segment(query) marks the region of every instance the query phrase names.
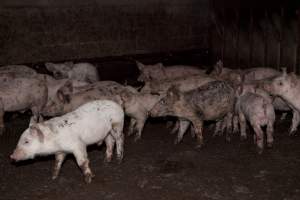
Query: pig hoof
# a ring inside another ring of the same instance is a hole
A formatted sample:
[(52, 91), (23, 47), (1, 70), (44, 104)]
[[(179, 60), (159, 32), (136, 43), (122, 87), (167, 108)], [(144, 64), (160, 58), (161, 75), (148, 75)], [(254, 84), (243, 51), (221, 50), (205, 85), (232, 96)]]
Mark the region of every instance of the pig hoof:
[(227, 137), (225, 138), (226, 142), (230, 143), (231, 141), (231, 137)]
[(134, 131), (132, 130), (130, 130), (127, 132), (127, 136), (131, 136), (132, 135)]
[(86, 174), (85, 175), (85, 181), (87, 184), (91, 183), (92, 179), (95, 175), (91, 174), (93, 173), (88, 173)]
[(263, 148), (259, 147), (258, 146), (256, 150), (259, 155), (261, 155), (263, 152)]
[(297, 132), (295, 129), (294, 131), (290, 131), (289, 136), (295, 136)]
[(214, 138), (220, 135), (219, 134), (218, 132), (216, 133), (214, 133), (212, 137)]
[(243, 141), (247, 140), (247, 136), (240, 136), (240, 140)]
[(178, 145), (179, 144), (181, 140), (177, 138), (174, 140), (174, 145)]
[(204, 148), (204, 144), (199, 144), (195, 146), (195, 149), (203, 149)]
[(52, 181), (53, 180), (57, 179), (58, 175), (53, 175), (52, 177)]
[(273, 148), (273, 143), (267, 143), (267, 147), (269, 148)]
[(141, 139), (141, 136), (137, 135), (136, 135), (134, 139), (134, 142), (136, 142)]
[(112, 160), (112, 158), (107, 158), (107, 156), (104, 160), (104, 163), (107, 164), (111, 162)]

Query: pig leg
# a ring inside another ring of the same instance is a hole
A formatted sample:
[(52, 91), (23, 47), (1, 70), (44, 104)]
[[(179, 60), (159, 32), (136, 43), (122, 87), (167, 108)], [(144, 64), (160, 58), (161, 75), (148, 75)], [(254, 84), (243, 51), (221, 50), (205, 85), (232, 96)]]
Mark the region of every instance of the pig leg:
[(181, 123), (177, 120), (175, 123), (175, 124), (172, 130), (171, 129), (171, 134), (173, 134), (177, 132), (180, 128)]
[(194, 128), (195, 130), (195, 134), (198, 142), (198, 146), (197, 144), (196, 148), (202, 148), (204, 144), (203, 133), (203, 120), (201, 119), (193, 119), (195, 120), (191, 120)]
[(36, 122), (42, 122), (43, 120), (43, 119), (40, 113), (40, 109), (36, 107), (32, 107), (31, 109), (33, 116), (31, 119)]
[(264, 134), (261, 128), (261, 127), (256, 124), (251, 124), (254, 130), (256, 135), (256, 139), (257, 149), (258, 154), (261, 154), (263, 152), (264, 144)]
[(246, 128), (247, 123), (244, 115), (242, 112), (239, 112), (239, 116), (240, 130), (240, 138), (242, 141), (247, 139)]
[(181, 142), (185, 132), (186, 132), (190, 124), (190, 122), (186, 120), (179, 120), (179, 131), (177, 136), (174, 142), (175, 145)]
[(281, 121), (286, 119), (287, 113), (285, 112), (284, 114), (283, 112), (280, 118)]
[(115, 140), (113, 136), (109, 134), (110, 135), (106, 136), (105, 140), (106, 148), (106, 156), (104, 160), (104, 162), (108, 163), (111, 162), (113, 154), (114, 147), (115, 143)]
[(66, 156), (66, 154), (62, 152), (59, 152), (55, 154), (55, 164), (52, 177), (53, 180), (57, 178), (60, 172), (61, 168), (61, 167)]
[(232, 113), (228, 113), (226, 117), (225, 116), (226, 128), (226, 141), (229, 142), (231, 141), (232, 127), (232, 117), (233, 117)]
[(137, 122), (136, 119), (132, 118), (131, 117), (128, 131), (128, 134), (127, 135), (129, 136), (133, 134), (134, 132), (135, 127)]
[(195, 138), (196, 134), (195, 135), (195, 131), (193, 127), (194, 126), (190, 126), (191, 128), (190, 129), (191, 137), (194, 138)]
[(137, 120), (137, 126), (136, 124), (137, 132), (137, 133), (134, 140), (135, 142), (139, 140), (140, 139), (141, 139), (142, 132), (147, 118), (147, 115), (142, 115), (144, 116), (140, 116)]
[(117, 158), (118, 162), (121, 163), (123, 158), (124, 146), (124, 136), (122, 131), (123, 129), (123, 123), (122, 125), (120, 124), (113, 124), (113, 126), (111, 132), (111, 133), (114, 138), (116, 142)]
[(238, 118), (238, 117), (236, 114), (233, 118), (233, 133), (237, 133), (239, 130), (238, 121), (239, 123)]
[(216, 121), (215, 130), (213, 136), (214, 137), (218, 136), (219, 135), (220, 135), (222, 123), (222, 121), (218, 121), (217, 123)]
[(299, 124), (300, 120), (300, 116), (298, 111), (294, 109), (293, 110), (293, 114), (292, 123), (289, 133), (290, 136), (296, 135), (295, 134), (297, 130), (297, 128)]
[(267, 132), (267, 147), (271, 148), (273, 145), (273, 140), (274, 142), (273, 135), (274, 130), (273, 126), (273, 122), (269, 121), (267, 125), (266, 134)]
[(221, 130), (220, 134), (221, 132), (220, 136), (222, 136), (224, 132), (224, 130), (225, 130), (227, 125), (226, 120), (226, 116), (221, 122)]
[(87, 155), (86, 147), (82, 145), (82, 146), (75, 150), (73, 153), (77, 162), (77, 163), (81, 169), (85, 177), (85, 182), (87, 183), (91, 183), (92, 179), (94, 176), (89, 166), (89, 161)]

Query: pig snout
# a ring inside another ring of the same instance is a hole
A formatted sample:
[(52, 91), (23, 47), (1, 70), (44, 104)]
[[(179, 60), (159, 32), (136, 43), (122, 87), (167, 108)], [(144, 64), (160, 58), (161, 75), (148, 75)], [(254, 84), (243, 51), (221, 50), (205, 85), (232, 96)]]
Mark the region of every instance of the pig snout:
[(10, 155), (10, 159), (14, 161), (18, 161), (24, 159), (25, 155), (25, 152), (24, 151), (20, 149), (18, 149), (14, 150), (14, 152)]
[(259, 83), (258, 86), (260, 88), (266, 91), (270, 91), (270, 84), (266, 82), (261, 82), (263, 83)]
[(152, 117), (155, 117), (159, 115), (159, 111), (158, 113), (159, 109), (156, 108), (158, 107), (153, 107), (155, 108), (152, 108), (148, 114)]

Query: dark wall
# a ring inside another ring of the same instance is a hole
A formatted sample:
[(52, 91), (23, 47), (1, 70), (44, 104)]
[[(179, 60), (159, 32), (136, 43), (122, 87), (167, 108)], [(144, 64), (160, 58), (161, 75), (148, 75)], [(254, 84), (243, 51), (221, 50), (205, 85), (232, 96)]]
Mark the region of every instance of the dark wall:
[(0, 64), (34, 63), (36, 62), (70, 60), (76, 59), (137, 54), (208, 48), (208, 22), (209, 0), (143, 0), (87, 0), (83, 1), (77, 0), (2, 0), (0, 10)]
[(289, 71), (293, 71), (300, 72), (300, 0), (283, 1), (279, 0), (266, 0), (262, 1), (256, 0), (251, 1), (239, 0), (211, 0), (212, 4), (210, 17), (212, 22), (211, 47), (212, 53), (215, 60), (222, 59), (226, 66), (243, 68), (252, 67), (273, 67), (279, 69), (282, 67), (287, 67)]

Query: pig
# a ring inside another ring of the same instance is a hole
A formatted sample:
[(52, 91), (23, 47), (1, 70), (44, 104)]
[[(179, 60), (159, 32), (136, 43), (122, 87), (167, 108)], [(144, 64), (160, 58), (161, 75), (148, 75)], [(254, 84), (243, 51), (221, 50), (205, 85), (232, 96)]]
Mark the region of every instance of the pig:
[(89, 166), (89, 160), (87, 155), (86, 146), (93, 144), (101, 144), (104, 139), (107, 145), (106, 156), (106, 160), (111, 160), (114, 148), (114, 144), (116, 144), (117, 158), (120, 163), (123, 158), (123, 154), (124, 138), (123, 134), (124, 114), (123, 109), (117, 103), (107, 100), (99, 100), (97, 101), (92, 101), (81, 106), (75, 110), (62, 116), (53, 118), (47, 121), (40, 123), (33, 124), (23, 132), (14, 151), (10, 156), (11, 160), (18, 161), (32, 159), (39, 155), (46, 155), (55, 154), (55, 165), (52, 178), (56, 179), (59, 174), (62, 164), (66, 156), (66, 154), (71, 153), (75, 156), (76, 161), (83, 173), (87, 183), (91, 182), (94, 176)]
[(232, 116), (233, 109), (235, 96), (234, 94), (234, 90), (229, 84), (224, 81), (213, 81), (205, 84), (196, 89), (189, 91), (185, 92), (181, 92), (174, 86), (168, 90), (166, 96), (159, 101), (152, 109), (149, 114), (153, 117), (174, 116), (182, 118), (191, 122), (194, 128), (198, 143), (197, 147), (202, 147), (204, 143), (203, 138), (203, 120), (219, 120), (226, 116)]
[(7, 65), (5, 66), (1, 66), (0, 69), (0, 74), (6, 74), (8, 73), (17, 75), (22, 77), (26, 77), (28, 78), (37, 76), (38, 73), (33, 69), (27, 66), (23, 65)]
[(220, 59), (214, 66), (213, 70), (209, 75), (215, 78), (228, 81), (233, 82), (236, 84), (247, 83), (254, 81), (262, 80), (268, 78), (277, 76), (281, 73), (279, 71), (271, 68), (261, 67), (246, 69), (245, 70), (239, 69), (232, 69), (223, 67), (223, 63)]
[(59, 90), (57, 95), (58, 101), (51, 101), (42, 111), (43, 115), (48, 116), (57, 116), (70, 112), (74, 110), (80, 106), (90, 101), (99, 100), (110, 100), (115, 102), (122, 106), (123, 102), (119, 95), (115, 95), (109, 94), (105, 90), (101, 92), (97, 89), (96, 88), (92, 88), (90, 89), (85, 91), (81, 91), (74, 93), (64, 93)]
[(43, 115), (50, 116), (56, 116), (61, 115), (74, 110), (83, 104), (93, 100), (103, 100), (105, 99), (114, 101), (122, 106), (123, 103), (119, 95), (121, 91), (125, 90), (125, 87), (116, 82), (110, 81), (95, 82), (97, 83), (77, 87), (71, 84), (65, 84), (61, 87), (56, 89), (56, 95), (54, 95), (54, 99), (43, 109)]
[(294, 135), (296, 132), (300, 121), (300, 117), (299, 113), (300, 109), (300, 103), (299, 99), (300, 95), (299, 93), (300, 85), (299, 77), (293, 73), (287, 74), (286, 70), (282, 70), (284, 71), (279, 76), (271, 78), (262, 82), (261, 81), (260, 87), (262, 88), (271, 94), (275, 96), (278, 96), (284, 100), (293, 111), (293, 116), (292, 125), (289, 132), (290, 135)]
[(0, 127), (3, 133), (4, 126), (3, 117), (5, 112), (26, 111), (24, 110), (31, 109), (33, 116), (32, 120), (37, 121), (41, 119), (41, 112), (43, 108), (47, 102), (47, 87), (42, 79), (36, 78), (26, 78), (13, 76), (8, 74), (2, 75), (0, 73), (0, 78), (1, 82), (0, 87)]
[[(217, 80), (207, 75), (194, 75), (196, 76), (184, 77), (171, 80), (166, 80), (156, 81), (146, 82), (144, 87), (141, 90), (141, 92), (146, 93), (158, 93), (162, 95), (166, 93), (168, 89), (175, 85), (182, 92), (189, 91), (197, 88), (209, 82), (211, 82)], [(185, 121), (181, 119), (179, 123), (175, 125), (172, 131), (170, 132), (174, 133), (178, 131), (177, 138), (176, 138), (174, 143), (176, 144), (180, 143), (182, 139), (184, 134), (188, 128), (190, 124), (189, 122), (185, 120)], [(193, 137), (193, 129), (191, 133)]]
[(232, 69), (223, 67), (223, 63), (220, 59), (214, 66), (213, 70), (209, 73), (210, 76), (219, 80), (228, 81), (231, 83), (237, 84), (241, 84), (242, 82), (242, 74), (240, 69)]
[(138, 93), (134, 93), (129, 91), (123, 91), (120, 95), (123, 101), (124, 109), (126, 114), (131, 117), (128, 134), (129, 136), (136, 132), (135, 139), (133, 140), (137, 141), (141, 138), (144, 125), (148, 117), (150, 111), (153, 107), (162, 97), (162, 95), (157, 93), (146, 93), (142, 92)]
[(187, 91), (192, 90), (200, 86), (209, 82), (215, 81), (216, 79), (211, 77), (207, 75), (196, 75), (194, 76), (185, 77), (169, 80), (164, 80), (156, 81), (146, 82), (144, 87), (140, 90), (143, 92), (154, 93), (164, 93), (171, 87), (175, 85), (177, 86), (180, 91)]
[(76, 93), (78, 88), (89, 85), (89, 83), (81, 81), (66, 79), (60, 79), (58, 80), (48, 75), (44, 75), (45, 82), (47, 86), (48, 92), (48, 98), (47, 103), (45, 107), (47, 107), (55, 102), (59, 101), (58, 100), (58, 91), (61, 91), (65, 93), (63, 94), (69, 94)]
[(89, 101), (93, 100), (106, 99), (114, 101), (123, 107), (125, 112), (127, 116), (131, 117), (129, 130), (128, 135), (130, 135), (136, 131), (135, 141), (141, 138), (142, 131), (149, 112), (153, 105), (158, 102), (159, 98), (159, 94), (138, 93), (137, 90), (129, 86), (123, 86), (118, 83), (111, 81), (103, 81), (81, 87), (76, 88), (77, 92), (72, 94), (68, 93), (67, 94), (60, 89), (58, 93), (59, 102), (53, 102), (43, 110), (43, 114), (49, 116), (55, 116), (63, 114), (71, 111), (75, 109), (79, 106)]
[(57, 63), (59, 64), (51, 63), (45, 63), (45, 65), (48, 71), (52, 72), (55, 78), (58, 79), (66, 78), (74, 80), (83, 81), (91, 83), (99, 81), (99, 77), (98, 72), (95, 66), (89, 63), (78, 63), (74, 64), (73, 62), (67, 62), (63, 63)]
[(261, 128), (264, 126), (267, 126), (266, 132), (267, 138), (267, 146), (272, 148), (273, 142), (273, 136), (274, 128), (273, 128), (275, 120), (275, 113), (274, 108), (271, 102), (267, 100), (262, 96), (255, 93), (248, 92), (242, 91), (238, 97), (235, 107), (235, 110), (238, 116), (240, 125), (241, 133), (241, 139), (247, 139), (246, 130), (246, 119), (250, 123), (254, 130), (255, 131), (254, 140), (257, 146), (257, 151), (260, 155), (263, 151), (264, 147), (264, 133)]
[(145, 65), (140, 62), (136, 61), (136, 64), (140, 72), (140, 74), (138, 78), (138, 81), (144, 82), (153, 81), (157, 81), (162, 80), (179, 78), (186, 77), (193, 75), (202, 75), (206, 74), (206, 71), (202, 69), (199, 69), (199, 67), (193, 66), (177, 65), (165, 67), (162, 63), (158, 63), (153, 65)]

